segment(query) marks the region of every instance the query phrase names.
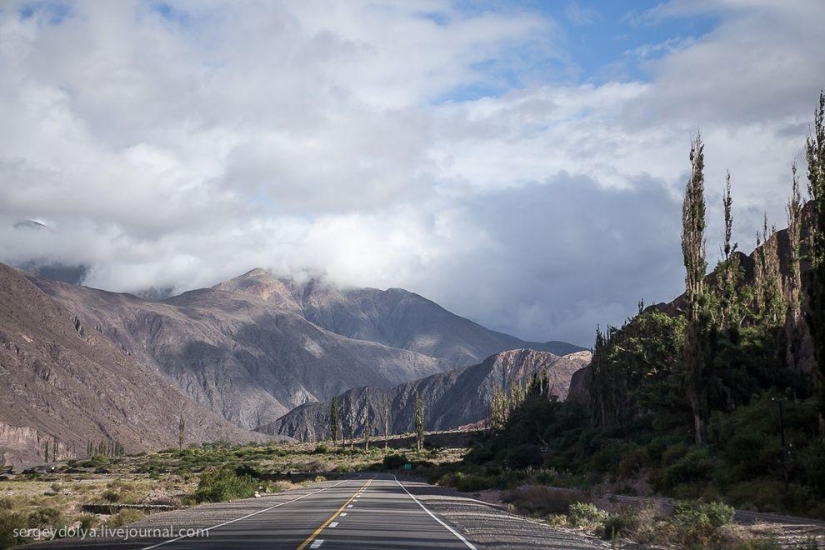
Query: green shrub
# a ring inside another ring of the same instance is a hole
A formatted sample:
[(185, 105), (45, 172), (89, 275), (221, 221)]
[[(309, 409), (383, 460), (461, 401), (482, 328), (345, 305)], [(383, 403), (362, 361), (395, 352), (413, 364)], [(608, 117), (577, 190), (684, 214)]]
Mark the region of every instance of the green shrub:
[(580, 502), (584, 495), (580, 492), (538, 485), (522, 486), (511, 492), (504, 498), (505, 502), (511, 503), (518, 509), (536, 516), (550, 516), (567, 514), (572, 504)]
[(234, 470), (226, 468), (202, 474), (194, 497), (197, 502), (221, 502), (235, 499), (252, 497), (258, 485), (258, 481), (247, 475), (238, 475)]
[(676, 521), (692, 523), (701, 523), (709, 525), (714, 528), (729, 524), (733, 521), (735, 511), (732, 507), (720, 502), (713, 502), (707, 503), (699, 501), (678, 503), (675, 507), (673, 516)]
[(15, 537), (15, 530), (22, 530), (28, 528), (28, 523), (25, 517), (21, 514), (5, 510), (0, 510), (0, 548), (7, 548), (28, 542), (23, 537)]
[(612, 540), (627, 535), (637, 527), (638, 523), (638, 515), (629, 509), (623, 509), (614, 514), (609, 514), (607, 518), (603, 521), (601, 526), (597, 529), (597, 533), (605, 539)]
[(617, 472), (620, 477), (627, 478), (632, 478), (638, 475), (639, 472), (648, 465), (648, 453), (646, 449), (642, 448), (628, 449), (623, 453), (617, 467)]
[(706, 503), (699, 501), (693, 502), (683, 502), (676, 505), (669, 523), (675, 530), (672, 537), (675, 542), (680, 543), (682, 547), (713, 548), (721, 546), (722, 537), (719, 528), (732, 522), (735, 509), (722, 503), (716, 502)]
[(248, 465), (242, 465), (234, 468), (234, 472), (236, 476), (243, 477), (248, 477), (253, 478), (259, 480), (263, 477), (262, 473), (255, 468)]
[(594, 455), (589, 463), (593, 471), (606, 473), (616, 473), (618, 469), (619, 464), (622, 459), (622, 447), (616, 442), (611, 442), (606, 444), (598, 451)]
[(495, 479), (481, 474), (464, 474), (459, 472), (455, 474), (453, 486), (463, 492), (474, 492), (492, 488), (495, 484)]
[(504, 462), (507, 467), (515, 469), (522, 469), (530, 467), (538, 467), (544, 464), (544, 456), (541, 447), (537, 445), (519, 445), (510, 449), (506, 452)]
[(573, 527), (595, 528), (603, 524), (608, 517), (607, 513), (599, 509), (592, 503), (575, 502), (569, 506), (568, 517), (568, 521)]
[(62, 522), (62, 515), (60, 510), (56, 508), (46, 507), (39, 507), (29, 514), (28, 521), (30, 527), (54, 527), (59, 526)]
[(801, 457), (806, 472), (807, 482), (821, 497), (825, 497), (825, 442), (820, 440), (812, 443)]
[(101, 498), (106, 501), (112, 503), (117, 503), (120, 499), (120, 493), (112, 489), (107, 489), (103, 494), (102, 492)]
[(330, 450), (328, 446), (324, 444), (321, 444), (317, 445), (313, 452), (313, 454), (327, 454), (331, 451)]
[(671, 489), (677, 485), (686, 483), (693, 484), (709, 481), (714, 471), (714, 462), (708, 449), (695, 449), (686, 454), (666, 469), (664, 476), (663, 483), (665, 488)]
[(408, 461), (406, 455), (391, 454), (384, 457), (382, 463), (385, 469), (392, 470), (397, 470), (403, 467)]
[(106, 526), (110, 528), (115, 528), (140, 521), (145, 517), (145, 513), (139, 510), (131, 509), (126, 508), (116, 514), (112, 515), (106, 523)]
[(78, 519), (80, 523), (80, 528), (83, 530), (89, 530), (98, 526), (100, 522), (99, 517), (94, 514), (82, 514)]

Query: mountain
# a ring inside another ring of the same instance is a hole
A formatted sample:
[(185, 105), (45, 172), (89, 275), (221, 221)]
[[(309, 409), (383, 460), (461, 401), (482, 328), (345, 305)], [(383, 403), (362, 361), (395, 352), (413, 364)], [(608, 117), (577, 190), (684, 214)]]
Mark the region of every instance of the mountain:
[(394, 348), (404, 349), (446, 360), (457, 366), (471, 365), (502, 350), (526, 348), (563, 355), (584, 350), (571, 344), (553, 341), (544, 343), (526, 342), (512, 336), (487, 329), (478, 324), (454, 314), (435, 303), (417, 294), (396, 287), (384, 291), (372, 288), (344, 289), (323, 280), (313, 279), (300, 283), (290, 279), (278, 279), (266, 270), (256, 269), (242, 276), (217, 286), (216, 289), (255, 297), (295, 312), (317, 326), (349, 338), (374, 342)]
[[(365, 428), (368, 403), (371, 424), (375, 433), (383, 433), (383, 400), (388, 398), (390, 406), (390, 433), (404, 433), (414, 431), (415, 406), (416, 396), (420, 395), (424, 401), (426, 430), (444, 430), (477, 423), (488, 418), (494, 389), (503, 387), (509, 390), (513, 385), (526, 383), (535, 373), (546, 372), (551, 386), (550, 393), (562, 400), (566, 399), (571, 377), (589, 363), (591, 352), (580, 352), (564, 357), (541, 351), (519, 349), (497, 353), (479, 364), (435, 375), (386, 389), (363, 387), (349, 390), (336, 397), (343, 411), (342, 417), (352, 410), (355, 416), (355, 435), (362, 435)], [(330, 402), (308, 404), (297, 408), (275, 422), (260, 429), (263, 433), (285, 435), (305, 440), (330, 438)]]
[(449, 362), (410, 351), (392, 348), (372, 342), (353, 340), (318, 327), (293, 310), (251, 295), (212, 289), (195, 290), (160, 302), (151, 302), (126, 294), (118, 294), (33, 278), (31, 282), (72, 311), (83, 325), (114, 344), (135, 360), (163, 374), (191, 398), (238, 426), (250, 429), (271, 422), (300, 404), (326, 399), (351, 387), (365, 385), (385, 387), (447, 370), (453, 366)]
[(42, 461), (46, 441), (58, 440), (58, 458), (85, 454), (87, 442), (117, 441), (129, 452), (177, 445), (180, 415), (185, 419), (185, 441), (200, 442), (222, 439), (238, 442), (267, 439), (259, 434), (239, 429), (187, 397), (156, 370), (136, 360), (111, 342), (83, 324), (72, 310), (44, 293), (21, 272), (0, 264), (0, 433), (0, 459), (8, 465)]
[[(277, 278), (259, 269), (210, 289), (195, 290), (159, 302), (50, 280), (2, 265), (4, 304), (0, 317), (4, 346), (2, 367), (15, 385), (0, 386), (0, 399), (16, 405), (0, 419), (0, 449), (41, 447), (45, 436), (69, 439), (63, 423), (79, 427), (76, 439), (95, 439), (101, 434), (124, 443), (129, 448), (155, 448), (176, 442), (177, 417), (183, 407), (193, 440), (250, 438), (247, 432), (234, 428), (252, 429), (268, 425), (300, 405), (327, 400), (353, 387), (386, 388), (449, 371), (485, 353), (525, 345), (518, 339), (491, 331), (450, 313), (427, 299), (402, 290), (341, 289), (319, 280), (300, 282)], [(23, 320), (18, 312), (40, 312)], [(140, 429), (128, 423), (141, 417)], [(23, 435), (17, 428), (35, 430)], [(20, 359), (18, 349), (24, 350), (26, 359)]]

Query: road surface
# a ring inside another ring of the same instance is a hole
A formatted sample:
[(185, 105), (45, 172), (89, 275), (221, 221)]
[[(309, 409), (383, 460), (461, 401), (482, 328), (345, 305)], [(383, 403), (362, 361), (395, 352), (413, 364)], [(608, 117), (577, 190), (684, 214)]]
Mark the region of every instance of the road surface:
[(424, 549), (439, 548), (461, 550), (491, 548), (549, 548), (590, 549), (607, 547), (601, 541), (575, 532), (553, 529), (546, 525), (521, 518), (479, 501), (445, 494), (443, 489), (422, 483), (400, 482), (388, 474), (366, 474), (344, 480), (319, 483), (305, 489), (227, 503), (220, 503), (153, 515), (145, 520), (127, 527), (132, 533), (120, 532), (113, 536), (64, 539), (26, 548), (104, 548), (162, 550), (255, 548), (301, 550), (347, 549), (351, 550)]

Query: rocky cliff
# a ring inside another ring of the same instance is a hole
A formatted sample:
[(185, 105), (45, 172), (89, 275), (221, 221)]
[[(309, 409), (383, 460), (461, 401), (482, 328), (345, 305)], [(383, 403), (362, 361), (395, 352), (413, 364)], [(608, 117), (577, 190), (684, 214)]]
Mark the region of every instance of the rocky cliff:
[[(362, 435), (367, 422), (367, 413), (374, 433), (383, 433), (383, 401), (388, 398), (390, 409), (390, 433), (405, 433), (414, 430), (416, 396), (420, 395), (424, 401), (426, 430), (442, 430), (455, 428), (483, 421), (489, 416), (494, 389), (503, 387), (508, 390), (517, 384), (524, 384), (536, 373), (546, 372), (550, 383), (551, 393), (562, 400), (566, 399), (571, 377), (589, 362), (589, 351), (562, 357), (547, 352), (519, 349), (499, 353), (476, 365), (402, 384), (389, 389), (363, 387), (350, 390), (338, 396), (337, 400), (342, 409), (342, 418), (353, 411), (356, 436)], [(331, 403), (326, 402), (305, 405), (297, 408), (275, 422), (261, 429), (264, 433), (286, 435), (305, 440), (325, 439), (329, 437)]]

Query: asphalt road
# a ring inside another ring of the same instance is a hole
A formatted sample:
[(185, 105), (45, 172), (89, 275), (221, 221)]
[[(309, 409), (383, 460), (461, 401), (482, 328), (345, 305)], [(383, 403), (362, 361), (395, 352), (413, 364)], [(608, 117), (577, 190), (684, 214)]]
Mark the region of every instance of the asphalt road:
[[(445, 513), (434, 514), (422, 501), (439, 488), (420, 483), (401, 483), (388, 474), (368, 474), (354, 478), (317, 484), (305, 490), (287, 492), (261, 498), (205, 506), (153, 515), (146, 520), (128, 527), (134, 530), (127, 539), (125, 531), (114, 536), (65, 539), (33, 546), (36, 548), (76, 548), (161, 549), (165, 550), (258, 548), (300, 550), (349, 549), (353, 550), (420, 549), (443, 548), (451, 549), (514, 548), (599, 548), (603, 546), (582, 536), (556, 532), (543, 525), (536, 525), (471, 499), (457, 499), (441, 495), (432, 503), (444, 512), (458, 510), (453, 517)], [(147, 535), (147, 529), (167, 529), (164, 533)], [(467, 501), (457, 503), (465, 508), (452, 506), (451, 500)], [(520, 539), (512, 539), (513, 533), (523, 532)], [(489, 525), (502, 525), (491, 533)], [(452, 519), (449, 523), (438, 515)]]

